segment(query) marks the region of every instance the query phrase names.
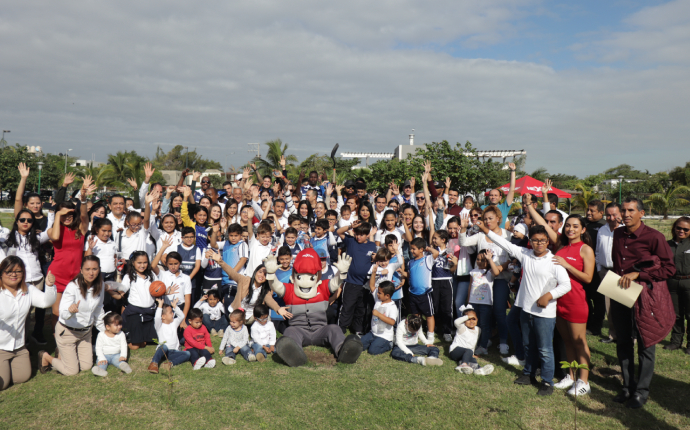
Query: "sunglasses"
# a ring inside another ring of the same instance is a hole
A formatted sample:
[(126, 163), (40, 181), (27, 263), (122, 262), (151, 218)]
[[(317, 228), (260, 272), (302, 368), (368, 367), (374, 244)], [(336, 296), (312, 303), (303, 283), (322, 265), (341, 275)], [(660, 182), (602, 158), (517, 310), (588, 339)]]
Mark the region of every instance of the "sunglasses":
[[(684, 231), (682, 232), (686, 233), (690, 232), (690, 228), (683, 228), (679, 226), (676, 226), (675, 229), (677, 231)], [(21, 219), (20, 221), (22, 221)]]
[(19, 218), (18, 221), (20, 223), (32, 223), (33, 221), (33, 219), (29, 218)]
[(206, 180), (202, 180), (201, 183), (210, 183), (210, 181)]
[(258, 321), (263, 322), (268, 320), (268, 316), (266, 316), (264, 317), (255, 319)]
[(480, 217), (481, 214), (472, 214), (471, 216), (472, 218), (476, 218)]

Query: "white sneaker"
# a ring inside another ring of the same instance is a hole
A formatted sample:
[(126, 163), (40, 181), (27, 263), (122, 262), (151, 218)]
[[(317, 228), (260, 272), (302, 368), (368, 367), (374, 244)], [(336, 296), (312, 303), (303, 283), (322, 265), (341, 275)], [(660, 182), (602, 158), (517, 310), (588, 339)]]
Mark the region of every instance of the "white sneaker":
[(502, 361), (507, 364), (515, 366), (524, 366), (525, 362), (525, 360), (520, 360), (514, 355), (512, 355), (508, 357), (502, 357)]
[(97, 366), (93, 366), (91, 370), (93, 374), (97, 376), (104, 377), (108, 376), (108, 372), (105, 370), (104, 370)]
[(494, 366), (490, 364), (486, 364), (486, 365), (474, 370), (474, 374), (483, 376), (491, 374), (494, 370)]
[(204, 367), (207, 368), (214, 368), (216, 364), (216, 363), (215, 359), (212, 359), (205, 363)]
[(501, 355), (505, 355), (509, 354), (509, 346), (506, 344), (500, 344), (499, 347), (500, 353)]
[(222, 358), (222, 363), (226, 365), (231, 365), (236, 363), (236, 361), (234, 358), (228, 357), (227, 356)]
[(585, 382), (579, 379), (573, 386), (570, 390), (568, 390), (567, 394), (573, 396), (582, 396), (591, 393), (591, 389), (590, 384)]
[(132, 370), (128, 363), (124, 362), (120, 362), (119, 367), (120, 370), (127, 374), (129, 374), (133, 371)]
[(193, 367), (193, 370), (198, 370), (202, 368), (206, 363), (206, 361), (205, 357), (200, 357), (196, 362)]
[(450, 342), (448, 343), (452, 342), (452, 338), (450, 334), (444, 334), (444, 336), (443, 337), (445, 342)]
[(575, 381), (573, 381), (573, 380), (569, 374), (568, 374), (562, 379), (557, 383), (553, 386), (558, 389), (567, 389), (574, 385)]
[(426, 357), (425, 361), (427, 366), (439, 366), (443, 365), (443, 361), (439, 358), (435, 357)]
[(487, 355), (488, 353), (487, 349), (486, 349), (482, 347), (477, 347), (474, 352), (475, 355)]
[(415, 357), (417, 363), (423, 366), (426, 366), (426, 357)]
[(250, 362), (255, 362), (256, 360), (256, 356), (253, 354), (249, 354), (247, 360)]
[(464, 374), (470, 374), (474, 373), (474, 369), (467, 364), (468, 363), (463, 363), (455, 368), (455, 370)]

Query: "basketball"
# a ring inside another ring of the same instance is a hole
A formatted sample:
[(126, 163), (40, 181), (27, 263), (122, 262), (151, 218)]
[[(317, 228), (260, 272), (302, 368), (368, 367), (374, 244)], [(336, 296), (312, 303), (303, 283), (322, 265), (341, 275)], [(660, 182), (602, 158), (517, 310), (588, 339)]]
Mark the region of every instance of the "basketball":
[(149, 288), (149, 289), (151, 296), (155, 297), (157, 298), (162, 296), (165, 295), (167, 288), (164, 282), (160, 281), (156, 281), (152, 282)]

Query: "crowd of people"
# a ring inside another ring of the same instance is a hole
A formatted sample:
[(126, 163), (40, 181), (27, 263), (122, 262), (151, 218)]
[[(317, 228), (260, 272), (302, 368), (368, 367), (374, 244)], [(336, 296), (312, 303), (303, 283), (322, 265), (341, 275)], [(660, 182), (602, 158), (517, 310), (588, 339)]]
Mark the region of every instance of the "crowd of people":
[[(523, 368), (515, 384), (538, 386), (537, 395), (551, 395), (555, 387), (577, 397), (590, 393), (589, 367), (558, 374), (559, 360), (591, 365), (587, 334), (600, 336), (607, 316), (609, 332), (598, 341), (616, 344), (624, 381), (616, 400), (634, 409), (644, 406), (649, 394), (658, 340), (645, 334), (656, 329), (637, 311), (605, 297), (596, 290), (609, 270), (620, 276), (621, 289), (636, 281), (652, 292), (669, 294), (676, 312), (669, 350), (681, 349), (690, 315), (690, 217), (675, 220), (671, 240), (643, 223), (644, 204), (632, 197), (619, 204), (590, 200), (585, 216), (562, 212), (548, 180), (542, 189), (542, 203), (534, 195), (524, 194), (518, 216), (509, 215), (515, 196), (515, 165), (510, 163), (510, 189), (505, 196), (499, 189), (490, 190), (486, 204), (480, 207), (475, 196), (461, 194), (461, 185), (433, 176), (433, 166), (426, 161), (422, 177), (372, 191), (362, 179), (336, 184), (314, 171), (292, 184), (284, 169), (262, 177), (253, 165), (216, 190), (207, 178), (194, 171), (190, 186), (150, 184), (154, 169), (146, 164), (144, 182), (129, 181), (135, 191), (131, 196), (116, 194), (106, 199), (94, 199), (93, 178), (83, 177), (77, 193), (66, 195), (75, 175), (68, 174), (52, 203), (43, 203), (38, 194), (24, 193), (30, 170), (20, 163), (13, 224), (0, 232), (0, 387), (27, 381), (32, 373), (26, 342), (47, 345), (43, 327), (50, 325), (56, 346), (53, 354), (40, 350), (36, 361), (41, 374), (53, 369), (66, 376), (87, 370), (105, 378), (109, 364), (129, 374), (128, 351), (155, 345), (147, 371), (154, 373), (189, 362), (195, 370), (215, 367), (217, 357), (225, 365), (233, 365), (238, 358), (259, 363), (275, 352), (276, 339), (290, 327), (293, 311), (272, 288), (270, 278), (289, 284), (297, 256), (309, 248), (319, 256), (321, 280), (338, 277), (338, 259), (345, 255), (351, 263), (344, 283), (328, 298), (327, 322), (358, 336), (363, 349), (373, 355), (389, 353), (392, 359), (425, 366), (444, 365), (439, 348), (445, 347), (459, 374), (489, 375), (494, 366), (484, 360), (495, 340), (503, 363)], [(34, 331), (26, 333), (27, 318), (34, 307)], [(638, 347), (639, 374), (635, 377), (634, 342)], [(222, 339), (218, 352), (212, 346), (212, 336)], [(45, 314), (52, 307), (52, 320), (46, 324)]]

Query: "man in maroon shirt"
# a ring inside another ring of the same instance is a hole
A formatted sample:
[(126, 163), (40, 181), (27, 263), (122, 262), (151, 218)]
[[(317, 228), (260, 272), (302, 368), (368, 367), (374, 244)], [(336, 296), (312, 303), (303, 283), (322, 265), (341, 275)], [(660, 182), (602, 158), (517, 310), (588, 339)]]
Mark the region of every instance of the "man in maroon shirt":
[[(645, 211), (641, 200), (634, 198), (628, 198), (623, 201), (622, 215), (625, 228), (619, 228), (614, 231), (612, 253), (614, 272), (621, 276), (620, 283), (621, 288), (627, 289), (633, 281), (646, 283), (649, 289), (652, 282), (664, 281), (675, 273), (675, 269), (672, 252), (664, 236), (658, 231), (646, 226), (642, 221)], [(623, 390), (613, 400), (620, 403), (627, 402), (627, 408), (641, 408), (646, 402), (649, 395), (649, 388), (654, 370), (655, 358), (655, 345), (645, 346), (636, 328), (633, 310), (613, 300), (610, 307), (610, 316), (617, 334), (617, 356), (622, 370), (623, 380)], [(638, 339), (639, 378), (636, 384), (634, 378), (634, 352), (633, 335)], [(660, 259), (660, 267), (645, 268), (643, 263), (651, 261), (653, 255)]]

